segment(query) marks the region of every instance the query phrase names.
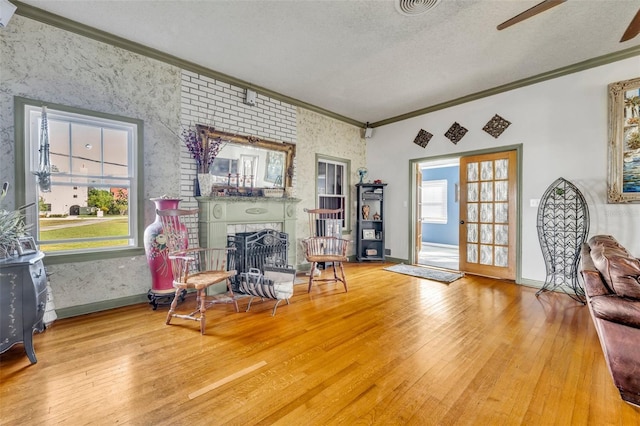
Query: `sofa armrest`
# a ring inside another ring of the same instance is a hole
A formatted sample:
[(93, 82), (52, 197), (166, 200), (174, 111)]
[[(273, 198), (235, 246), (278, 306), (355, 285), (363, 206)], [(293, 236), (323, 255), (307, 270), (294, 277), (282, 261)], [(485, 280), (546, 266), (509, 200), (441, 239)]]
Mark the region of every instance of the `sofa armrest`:
[(640, 329), (640, 300), (624, 298), (614, 295), (604, 295), (590, 298), (589, 302), (591, 306), (593, 314), (597, 317), (602, 319)]

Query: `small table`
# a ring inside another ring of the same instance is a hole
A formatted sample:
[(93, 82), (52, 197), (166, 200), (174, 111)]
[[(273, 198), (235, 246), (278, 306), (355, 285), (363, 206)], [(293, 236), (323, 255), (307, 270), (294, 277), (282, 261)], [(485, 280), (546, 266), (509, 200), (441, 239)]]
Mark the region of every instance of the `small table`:
[(37, 362), (33, 346), (33, 335), (34, 331), (41, 332), (46, 328), (43, 321), (47, 299), (46, 288), (47, 282), (45, 269), (43, 263), (44, 253), (39, 251), (35, 253), (16, 257), (12, 257), (0, 260), (0, 353), (5, 352), (14, 345), (22, 342), (28, 357), (32, 364)]

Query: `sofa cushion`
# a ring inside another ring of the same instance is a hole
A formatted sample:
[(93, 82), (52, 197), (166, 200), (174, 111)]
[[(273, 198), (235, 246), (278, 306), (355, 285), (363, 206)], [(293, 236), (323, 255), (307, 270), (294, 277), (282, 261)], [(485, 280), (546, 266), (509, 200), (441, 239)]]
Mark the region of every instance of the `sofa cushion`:
[(588, 241), (588, 243), (591, 248), (600, 247), (617, 248), (622, 250), (629, 256), (631, 256), (631, 253), (627, 251), (625, 247), (620, 244), (613, 236), (607, 235), (596, 235), (591, 237)]
[(622, 324), (636, 328), (640, 328), (640, 300), (633, 300), (627, 299), (614, 295), (605, 295), (590, 298), (589, 302), (595, 316), (609, 321)]
[(613, 247), (609, 247), (602, 245), (592, 246), (591, 257), (595, 266), (602, 275), (607, 286), (611, 291), (619, 296), (640, 299), (640, 283), (638, 280), (640, 277), (640, 261), (630, 256), (625, 248)]

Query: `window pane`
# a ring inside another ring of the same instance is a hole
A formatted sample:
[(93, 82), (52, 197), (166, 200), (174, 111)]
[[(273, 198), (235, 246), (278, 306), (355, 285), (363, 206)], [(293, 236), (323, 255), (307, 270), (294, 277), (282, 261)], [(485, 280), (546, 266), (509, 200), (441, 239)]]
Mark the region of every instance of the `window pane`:
[(104, 176), (115, 176), (124, 177), (128, 176), (128, 163), (129, 141), (129, 135), (127, 131), (122, 130), (108, 129), (109, 128), (103, 130), (104, 144)]
[(342, 224), (343, 228), (347, 226), (346, 218), (348, 214), (346, 196), (346, 188), (348, 187), (347, 164), (338, 161), (328, 160), (318, 160), (317, 168), (318, 172), (317, 178), (318, 196), (317, 207), (329, 209), (343, 209)]
[(343, 166), (341, 165), (336, 165), (336, 181), (335, 194), (339, 195), (343, 194), (343, 188), (342, 184), (343, 180)]
[(53, 120), (49, 120), (50, 157), (51, 161), (51, 169), (52, 173), (69, 173), (70, 167), (70, 154), (69, 131), (69, 123)]
[(422, 182), (422, 209), (421, 213), (423, 222), (434, 223), (446, 224), (448, 219), (447, 212), (447, 180), (428, 180)]
[(326, 193), (329, 194), (336, 194), (335, 185), (336, 187), (336, 180), (335, 182), (336, 176), (335, 165), (333, 164), (327, 164), (327, 172)]
[(28, 219), (33, 224), (32, 233), (37, 239), (41, 249), (46, 252), (75, 251), (91, 251), (101, 248), (124, 248), (138, 245), (137, 202), (135, 172), (137, 145), (137, 124), (70, 112), (48, 109), (49, 139), (51, 159), (52, 183), (50, 192), (41, 192), (33, 175), (39, 162), (39, 138), (42, 108), (25, 104), (25, 160), (23, 172), (27, 183), (24, 198), (38, 207)]
[(326, 163), (322, 162), (318, 162), (318, 173), (317, 182), (318, 190), (318, 194), (323, 194), (327, 191), (325, 191), (326, 183)]
[(72, 174), (89, 175), (102, 175), (102, 146), (101, 139), (102, 141), (101, 129), (97, 127), (76, 124), (72, 124), (71, 129)]

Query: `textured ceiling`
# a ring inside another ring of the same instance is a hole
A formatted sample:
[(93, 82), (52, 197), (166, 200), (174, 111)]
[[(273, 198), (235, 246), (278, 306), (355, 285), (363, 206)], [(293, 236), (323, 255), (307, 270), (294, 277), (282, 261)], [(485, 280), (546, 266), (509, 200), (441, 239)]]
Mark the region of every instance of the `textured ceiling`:
[(25, 0), (24, 3), (147, 46), (267, 89), (361, 122), (376, 122), (513, 82), (603, 55), (640, 45), (640, 35), (624, 43), (618, 41), (640, 6), (639, 0), (572, 0), (502, 31), (495, 30), (498, 24), (536, 4), (540, 0), (444, 0), (426, 14), (410, 17), (398, 14), (392, 1), (218, 0), (128, 0)]

